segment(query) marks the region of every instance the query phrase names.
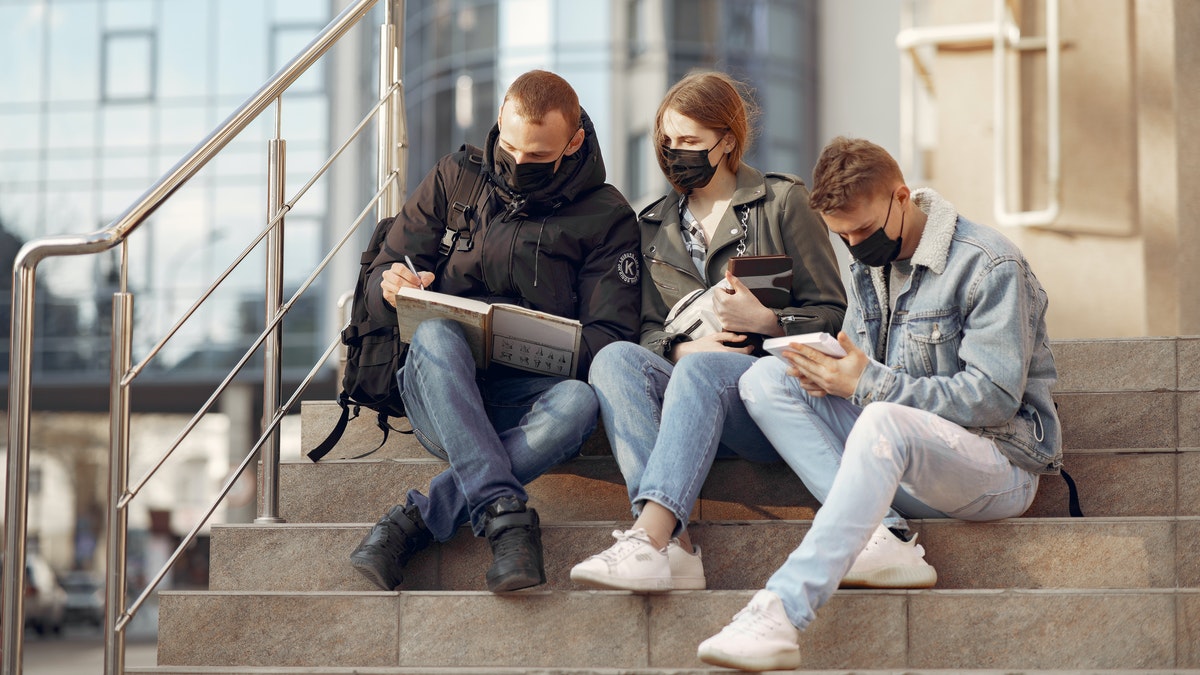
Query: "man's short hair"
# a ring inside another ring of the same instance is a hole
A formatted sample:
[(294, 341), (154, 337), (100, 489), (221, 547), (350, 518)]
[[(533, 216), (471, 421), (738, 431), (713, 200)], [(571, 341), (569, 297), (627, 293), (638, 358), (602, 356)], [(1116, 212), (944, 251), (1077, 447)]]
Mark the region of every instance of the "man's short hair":
[(660, 103), (655, 120), (655, 149), (660, 166), (665, 170), (666, 164), (663, 149), (666, 143), (665, 135), (662, 129), (663, 118), (667, 110), (673, 110), (720, 134), (729, 133), (735, 138), (734, 147), (728, 155), (730, 169), (736, 172), (741, 163), (742, 156), (752, 142), (758, 111), (748, 86), (724, 73), (717, 71), (698, 71), (687, 75), (670, 88)]
[(509, 87), (504, 98), (504, 102), (511, 100), (516, 105), (515, 112), (527, 121), (536, 124), (542, 124), (546, 115), (555, 109), (562, 114), (570, 128), (575, 129), (581, 127), (581, 110), (577, 93), (566, 80), (556, 74), (543, 70), (531, 70), (518, 77)]
[(904, 182), (903, 175), (896, 161), (886, 150), (870, 141), (839, 136), (830, 141), (821, 152), (813, 171), (813, 183), (809, 199), (810, 207), (821, 214), (850, 209), (863, 199), (885, 194)]

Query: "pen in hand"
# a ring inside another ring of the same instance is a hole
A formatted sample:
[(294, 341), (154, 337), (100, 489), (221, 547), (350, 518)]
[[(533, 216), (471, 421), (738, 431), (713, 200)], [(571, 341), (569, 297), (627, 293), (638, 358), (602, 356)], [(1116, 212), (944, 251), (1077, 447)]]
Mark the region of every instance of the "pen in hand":
[(405, 255), (404, 258), (406, 265), (416, 278), (421, 290), (425, 290), (423, 282), (420, 275), (408, 255)]

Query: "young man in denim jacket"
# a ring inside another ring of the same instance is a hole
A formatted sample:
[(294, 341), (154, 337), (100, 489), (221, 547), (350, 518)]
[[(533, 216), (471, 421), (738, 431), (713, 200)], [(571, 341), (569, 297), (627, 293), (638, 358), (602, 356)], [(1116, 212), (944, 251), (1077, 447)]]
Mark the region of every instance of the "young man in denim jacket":
[(698, 647), (704, 662), (749, 670), (796, 668), (799, 664), (798, 636), (837, 587), (922, 588), (934, 586), (937, 572), (923, 560), (923, 549), (908, 535), (904, 517), (991, 520), (1018, 516), (1032, 503), (1040, 475), (1058, 472), (1062, 459), (1060, 426), (1050, 393), (1057, 377), (1045, 324), (1047, 296), (1017, 247), (998, 232), (960, 217), (952, 205), (930, 189), (910, 190), (893, 158), (880, 147), (865, 140), (837, 138), (824, 148), (815, 168), (810, 204), (848, 245), (852, 258), (849, 306), (838, 341), (847, 353), (840, 360), (805, 346), (792, 346), (782, 358), (762, 358), (739, 381), (747, 411), (822, 505), (801, 544), (729, 625)]

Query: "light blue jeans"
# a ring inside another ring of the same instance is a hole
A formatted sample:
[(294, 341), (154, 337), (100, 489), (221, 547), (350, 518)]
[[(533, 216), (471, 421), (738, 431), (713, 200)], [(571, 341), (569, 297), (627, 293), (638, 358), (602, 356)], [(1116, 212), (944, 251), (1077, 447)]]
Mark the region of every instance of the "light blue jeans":
[(482, 535), (485, 507), (505, 495), (528, 499), (523, 486), (552, 468), (576, 456), (584, 440), (594, 431), (599, 409), (592, 388), (582, 381), (526, 373), (502, 367), (479, 373), (460, 326), (449, 319), (424, 320), (415, 332), (403, 366), (396, 376), (408, 416), (419, 442), (432, 454), (449, 462), (450, 468), (433, 478), (427, 496), (414, 489), (408, 493), (406, 504), (416, 505), (436, 541), (448, 541), (460, 525), (470, 522), (476, 535)]
[(980, 521), (1019, 516), (1028, 508), (1036, 492), (1039, 476), (1011, 464), (994, 442), (926, 411), (881, 401), (861, 407), (835, 396), (813, 397), (802, 389), (797, 379), (787, 374), (787, 364), (776, 356), (762, 359), (741, 378), (740, 390), (748, 412), (814, 496), (823, 503), (807, 535), (765, 585), (780, 597), (791, 622), (803, 631), (813, 619), (816, 610), (826, 602), (880, 523), (907, 530), (903, 517), (956, 519)]
[(716, 455), (735, 455), (759, 462), (779, 461), (780, 457), (746, 412), (738, 392), (738, 379), (757, 360), (753, 356), (733, 353), (711, 352), (691, 354), (674, 363), (634, 343), (618, 342), (607, 345), (596, 356), (590, 370), (590, 380), (599, 401), (600, 413), (614, 455), (625, 480), (635, 518), (646, 500), (654, 501), (673, 512), (677, 520), (675, 536), (685, 529), (693, 506)]

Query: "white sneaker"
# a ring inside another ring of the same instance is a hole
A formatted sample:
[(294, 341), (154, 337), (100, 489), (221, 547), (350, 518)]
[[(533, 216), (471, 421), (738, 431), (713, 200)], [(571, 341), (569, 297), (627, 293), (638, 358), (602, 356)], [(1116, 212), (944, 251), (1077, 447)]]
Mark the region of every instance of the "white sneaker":
[(937, 571), (923, 559), (924, 548), (916, 544), (916, 536), (907, 542), (901, 540), (884, 526), (880, 524), (841, 582), (839, 587), (848, 588), (932, 588), (937, 582)]
[(703, 568), (700, 547), (693, 544), (694, 553), (689, 553), (683, 550), (677, 538), (671, 538), (667, 548), (667, 553), (671, 577), (671, 590), (706, 590), (706, 580)]
[(617, 541), (614, 545), (602, 552), (592, 556), (573, 567), (570, 573), (571, 580), (598, 588), (647, 592), (656, 591), (668, 591), (672, 589), (672, 575), (667, 549), (655, 549), (644, 529), (639, 528), (625, 531), (616, 530), (612, 534)]
[(697, 655), (699, 659), (708, 664), (750, 671), (793, 669), (800, 667), (799, 636), (800, 632), (792, 625), (783, 608), (780, 598), (773, 591), (759, 590), (747, 605), (733, 617), (732, 621), (717, 634), (699, 644)]

